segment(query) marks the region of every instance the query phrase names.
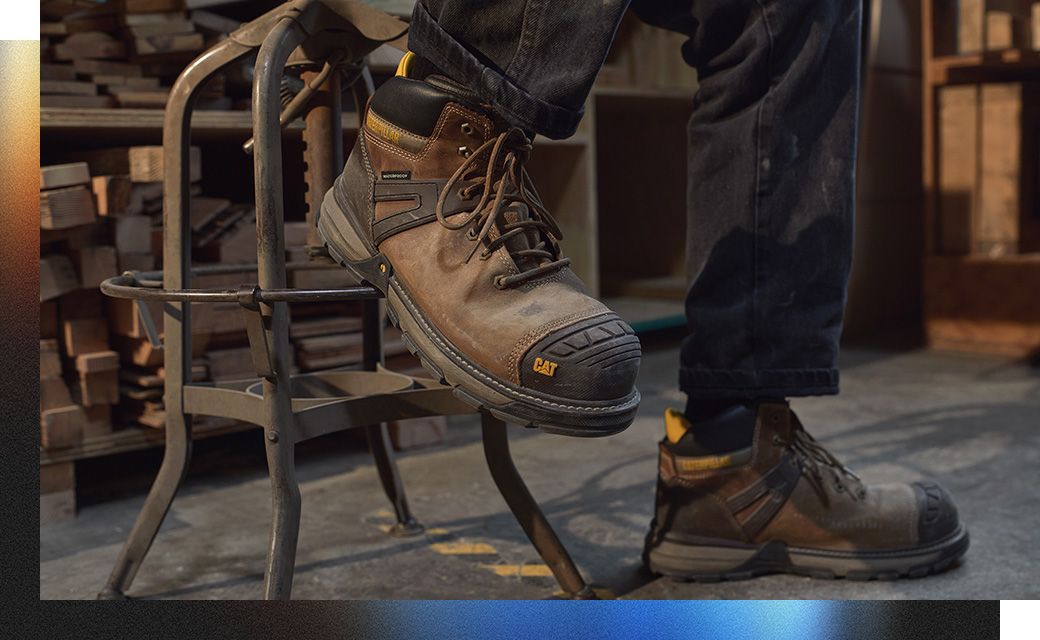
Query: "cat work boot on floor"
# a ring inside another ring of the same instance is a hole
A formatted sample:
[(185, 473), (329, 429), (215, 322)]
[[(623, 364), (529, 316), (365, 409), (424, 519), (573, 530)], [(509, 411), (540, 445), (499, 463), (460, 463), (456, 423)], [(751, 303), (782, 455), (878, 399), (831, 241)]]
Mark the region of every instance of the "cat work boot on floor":
[(666, 439), (661, 443), (655, 514), (646, 542), (644, 561), (653, 573), (680, 579), (710, 581), (745, 578), (768, 573), (792, 573), (824, 578), (881, 579), (922, 576), (949, 568), (966, 552), (969, 540), (950, 495), (934, 483), (866, 485), (849, 471), (807, 433), (786, 403), (764, 404), (746, 410), (755, 424), (751, 447), (722, 455), (704, 455), (694, 443), (695, 429), (678, 412), (666, 413)]
[(560, 230), (539, 199), (524, 167), (532, 143), (522, 130), (505, 125), (480, 99), (438, 75), (420, 81), (399, 74), (381, 86), (371, 99), (357, 141), (343, 173), (323, 200), (317, 227), (332, 257), (385, 294), (390, 320), (402, 330), (404, 342), (432, 374), (455, 389), (456, 396), (509, 422), (573, 436), (603, 436), (621, 431), (631, 423), (641, 398), (634, 386), (641, 355), (640, 343), (630, 326), (587, 293), (560, 253)]

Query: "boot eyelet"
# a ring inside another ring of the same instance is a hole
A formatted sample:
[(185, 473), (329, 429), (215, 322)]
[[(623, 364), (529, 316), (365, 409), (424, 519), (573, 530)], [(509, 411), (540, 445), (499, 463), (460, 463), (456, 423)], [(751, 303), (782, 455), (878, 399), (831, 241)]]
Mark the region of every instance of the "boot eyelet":
[(498, 275), (494, 277), (492, 282), (497, 289), (503, 289), (505, 286), (505, 275)]
[(473, 135), (474, 129), (472, 125), (467, 122), (463, 122), (460, 127), (461, 131), (466, 135)]
[(782, 445), (784, 444), (781, 438), (777, 435), (773, 435), (772, 440), (773, 444), (776, 445)]
[(464, 158), (468, 158), (472, 153), (470, 149), (466, 146), (460, 146), (457, 150), (458, 154)]
[(835, 484), (834, 487), (835, 491), (839, 493), (844, 493), (846, 487), (842, 484)]
[(475, 241), (477, 239), (478, 235), (475, 228), (470, 228), (466, 234), (466, 238), (471, 241)]

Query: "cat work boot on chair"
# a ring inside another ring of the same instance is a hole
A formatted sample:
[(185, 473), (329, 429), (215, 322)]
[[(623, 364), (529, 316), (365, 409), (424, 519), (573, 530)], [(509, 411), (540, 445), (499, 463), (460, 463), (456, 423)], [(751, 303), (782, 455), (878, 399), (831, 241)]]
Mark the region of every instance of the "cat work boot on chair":
[(340, 177), (326, 195), (317, 221), (318, 229), (332, 257), (386, 295), (389, 318), (402, 330), (404, 342), (433, 375), (454, 388), (457, 397), (506, 421), (572, 436), (601, 436), (620, 432), (632, 422), (640, 397), (634, 385), (641, 356), (640, 342), (629, 325), (587, 293), (561, 253), (559, 229), (539, 198), (524, 167), (532, 144), (526, 133), (505, 123), (476, 96), (438, 74), (419, 79), (407, 77), (408, 55), (397, 75), (375, 91), (364, 116), (355, 146)]
[(785, 402), (738, 408), (723, 417), (734, 428), (743, 428), (743, 419), (754, 433), (749, 446), (735, 451), (705, 451), (697, 442), (697, 425), (687, 422), (681, 414), (670, 410), (666, 415), (666, 438), (661, 443), (655, 515), (646, 542), (644, 561), (652, 572), (680, 579), (704, 581), (744, 578), (767, 573), (793, 573), (825, 578), (880, 579), (923, 576), (950, 568), (966, 551), (969, 537), (949, 494), (936, 483), (866, 485), (808, 434)]

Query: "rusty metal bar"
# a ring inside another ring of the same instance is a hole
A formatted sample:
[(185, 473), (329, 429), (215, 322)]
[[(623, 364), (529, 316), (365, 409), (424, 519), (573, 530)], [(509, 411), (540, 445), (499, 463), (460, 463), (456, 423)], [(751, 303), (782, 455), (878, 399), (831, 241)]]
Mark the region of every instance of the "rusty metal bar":
[[(190, 381), (191, 343), (189, 305), (173, 301), (166, 310), (165, 325), (167, 343), (165, 400), (167, 412), (164, 459), (144, 504), (118, 557), (106, 585), (98, 595), (99, 599), (121, 599), (132, 582), (162, 523), (185, 475), (190, 458), (191, 440), (191, 417), (184, 414), (181, 393), (184, 383)], [(190, 280), (189, 155), (191, 117), (200, 86), (219, 70), (250, 52), (250, 47), (228, 40), (210, 49), (186, 67), (172, 87), (164, 118), (163, 142), (164, 156), (164, 285), (172, 289), (182, 289)]]
[(482, 412), (482, 430), (483, 446), (487, 463), (495, 483), (510, 509), (531, 542), (550, 569), (563, 590), (569, 597), (576, 599), (596, 599), (594, 592), (588, 587), (567, 551), (530, 493), (513, 462), (509, 448), (506, 423), (486, 412)]
[[(265, 331), (274, 374), (263, 379), (263, 400), (268, 422), (265, 426), (265, 443), (272, 488), (272, 524), (265, 576), (264, 593), (266, 599), (288, 599), (291, 594), (302, 500), (295, 474), (291, 397), (288, 332), (288, 306), (286, 302), (265, 302), (260, 305), (266, 320)], [(252, 100), (255, 139), (254, 170), (258, 243), (258, 280), (261, 289), (284, 289), (286, 285), (285, 250), (282, 229), (284, 222), (279, 88), (285, 65), (291, 52), (305, 40), (306, 34), (300, 24), (290, 17), (280, 19), (267, 36), (257, 55)]]

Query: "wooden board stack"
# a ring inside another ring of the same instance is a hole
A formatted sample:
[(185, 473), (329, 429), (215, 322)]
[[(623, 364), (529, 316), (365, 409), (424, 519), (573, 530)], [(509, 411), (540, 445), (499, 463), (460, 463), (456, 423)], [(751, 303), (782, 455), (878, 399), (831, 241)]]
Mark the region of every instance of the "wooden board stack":
[[(187, 12), (184, 0), (123, 0), (92, 5), (63, 2), (41, 2), (41, 107), (94, 108), (164, 108), (172, 82), (187, 63), (215, 41), (238, 27), (238, 22), (207, 11)], [(225, 95), (224, 81), (222, 76), (208, 83), (201, 94), (200, 109), (230, 109), (233, 101)]]
[(1002, 51), (1010, 49), (1029, 49), (1040, 50), (1040, 3), (1035, 0), (961, 0), (957, 5), (957, 52), (961, 54), (974, 54), (986, 51)]
[(1032, 213), (1040, 198), (1040, 178), (1038, 174), (1038, 157), (1040, 153), (1040, 85), (1033, 83), (988, 83), (986, 84), (943, 87), (939, 93), (939, 192), (938, 211), (940, 252), (949, 255), (967, 254), (996, 257), (1040, 250), (1040, 224)]

